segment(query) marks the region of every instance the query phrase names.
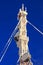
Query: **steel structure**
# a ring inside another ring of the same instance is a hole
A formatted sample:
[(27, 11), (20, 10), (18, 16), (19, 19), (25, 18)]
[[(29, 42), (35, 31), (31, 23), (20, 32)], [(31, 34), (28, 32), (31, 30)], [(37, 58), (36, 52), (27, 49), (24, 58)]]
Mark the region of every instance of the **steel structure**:
[(30, 22), (27, 20), (27, 13), (28, 15), (26, 8), (25, 9), (23, 4), (22, 7), (19, 11), (18, 16), (19, 23), (18, 21), (18, 23), (11, 35), (6, 44), (2, 52), (1, 53), (0, 62), (1, 62), (4, 56), (7, 51), (8, 48), (11, 43), (13, 38), (14, 38), (15, 42), (16, 40), (17, 46), (19, 49), (19, 57), (18, 62), (20, 62), (20, 65), (33, 65), (32, 61), (31, 60), (31, 56), (29, 52), (28, 47), (29, 37), (27, 35), (27, 31), (26, 26), (28, 22), (35, 30), (37, 30), (42, 36), (43, 34), (43, 32), (41, 31)]
[(17, 46), (19, 49), (19, 59), (20, 65), (33, 65), (33, 63), (31, 61), (31, 56), (29, 52), (28, 47), (29, 37), (27, 35), (27, 31), (26, 26), (28, 21), (27, 20), (27, 14), (28, 14), (26, 10), (25, 8), (24, 10), (24, 5), (22, 5), (22, 7), (19, 11), (18, 16), (18, 20), (19, 18), (20, 23), (18, 27), (19, 29), (15, 36), (14, 37), (15, 41), (16, 39)]

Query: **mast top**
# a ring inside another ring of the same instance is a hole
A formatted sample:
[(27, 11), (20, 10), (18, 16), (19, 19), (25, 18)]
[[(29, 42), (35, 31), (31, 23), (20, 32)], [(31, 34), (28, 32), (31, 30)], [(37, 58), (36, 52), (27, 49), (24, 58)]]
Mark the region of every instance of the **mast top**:
[(22, 4), (22, 11), (24, 11), (24, 4)]
[(19, 9), (18, 17), (20, 18), (22, 16), (27, 16), (28, 12), (27, 14), (27, 8), (23, 6), (25, 5), (23, 4), (22, 3), (22, 8)]

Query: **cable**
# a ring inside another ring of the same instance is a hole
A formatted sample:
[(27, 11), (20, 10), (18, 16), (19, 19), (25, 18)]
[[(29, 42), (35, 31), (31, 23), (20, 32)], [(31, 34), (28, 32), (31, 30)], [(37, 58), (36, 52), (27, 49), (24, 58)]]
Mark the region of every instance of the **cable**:
[(28, 21), (29, 24), (36, 30), (42, 35), (43, 35), (43, 32), (38, 29), (38, 28)]
[(3, 54), (0, 59), (0, 63), (1, 62), (9, 46), (12, 40), (12, 38), (10, 38), (9, 42), (6, 43), (9, 43), (6, 48), (3, 49), (5, 49)]
[[(5, 51), (0, 52), (3, 53), (0, 59), (0, 63), (1, 62), (4, 56), (7, 51), (7, 49), (8, 49), (10, 44), (11, 44), (13, 36), (15, 35), (17, 28), (18, 30), (18, 26), (20, 22), (20, 20), (12, 33), (5, 46), (3, 50)], [(6, 50), (4, 50), (4, 49), (5, 49)]]
[[(14, 34), (15, 35), (17, 28), (18, 30), (18, 26), (20, 22), (21, 21), (19, 21), (12, 34), (11, 35), (4, 48), (5, 50), (0, 53), (4, 52), (3, 53), (0, 59), (0, 63), (1, 62), (4, 56), (7, 51), (7, 49), (8, 49), (10, 44), (11, 44)], [(31, 26), (35, 28), (37, 31), (43, 35), (43, 31), (42, 33), (37, 27), (35, 27), (32, 23), (28, 22)]]

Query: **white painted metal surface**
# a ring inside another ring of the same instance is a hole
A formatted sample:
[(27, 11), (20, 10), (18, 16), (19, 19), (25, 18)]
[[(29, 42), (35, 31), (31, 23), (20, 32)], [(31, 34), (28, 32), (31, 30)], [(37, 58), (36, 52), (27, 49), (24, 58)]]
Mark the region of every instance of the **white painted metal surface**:
[[(19, 61), (22, 55), (22, 59), (24, 60), (28, 57), (29, 57), (30, 60), (31, 57), (31, 56), (28, 50), (28, 46), (29, 38), (27, 35), (27, 31), (26, 26), (27, 22), (36, 30), (40, 33), (41, 33), (42, 36), (43, 34), (43, 32), (41, 31), (35, 26), (30, 22), (28, 22), (26, 17), (28, 13), (27, 13), (26, 9), (27, 10), (26, 8), (24, 11), (24, 5), (22, 5), (22, 9), (19, 10), (18, 17), (19, 21), (13, 32), (7, 42), (2, 52), (1, 51), (2, 54), (0, 59), (0, 63), (1, 62), (3, 58), (5, 55), (5, 54), (7, 51), (12, 41), (13, 37), (16, 37), (16, 39), (19, 35), (19, 38), (17, 42), (16, 40), (17, 44), (17, 45), (19, 49)], [(19, 27), (19, 30), (16, 34), (16, 31)], [(31, 60), (30, 63), (28, 65), (34, 65), (31, 63)], [(27, 64), (28, 63), (24, 63), (24, 65), (27, 65)], [(20, 65), (22, 65), (21, 63)], [(27, 53), (27, 54), (26, 55), (26, 53)], [(27, 55), (28, 53), (28, 56)]]

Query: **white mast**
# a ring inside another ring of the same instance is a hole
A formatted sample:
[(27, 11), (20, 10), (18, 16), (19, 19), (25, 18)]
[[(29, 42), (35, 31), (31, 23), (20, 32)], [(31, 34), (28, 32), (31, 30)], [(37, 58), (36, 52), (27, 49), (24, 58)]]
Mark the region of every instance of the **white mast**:
[[(19, 48), (19, 60), (21, 65), (25, 65), (29, 64), (27, 65), (32, 65), (31, 58), (31, 56), (29, 52), (28, 47), (29, 37), (27, 35), (27, 28), (26, 30), (27, 18), (26, 17), (28, 13), (27, 14), (27, 10), (26, 6), (24, 10), (24, 4), (22, 4), (22, 8), (19, 10), (18, 17), (19, 21), (12, 33), (6, 44), (7, 45), (5, 45), (3, 50), (0, 54), (1, 58), (0, 56), (0, 62), (1, 62), (5, 55), (11, 43), (13, 38), (16, 40), (18, 48)], [(43, 35), (43, 32), (40, 30), (30, 22), (28, 21), (29, 24), (42, 35)], [(18, 29), (18, 33), (17, 31)], [(16, 34), (16, 35), (15, 36), (15, 34)], [(23, 63), (24, 63), (25, 64), (23, 64)]]
[(20, 22), (19, 27), (18, 25), (19, 30), (14, 37), (14, 39), (15, 39), (17, 43), (17, 47), (19, 48), (19, 57), (20, 65), (32, 65), (31, 58), (31, 56), (28, 50), (28, 46), (29, 38), (27, 35), (27, 31), (26, 27), (27, 23), (27, 17), (26, 19), (27, 14), (28, 14), (24, 8), (24, 3), (22, 6), (22, 9), (20, 9), (18, 14), (18, 18)]

